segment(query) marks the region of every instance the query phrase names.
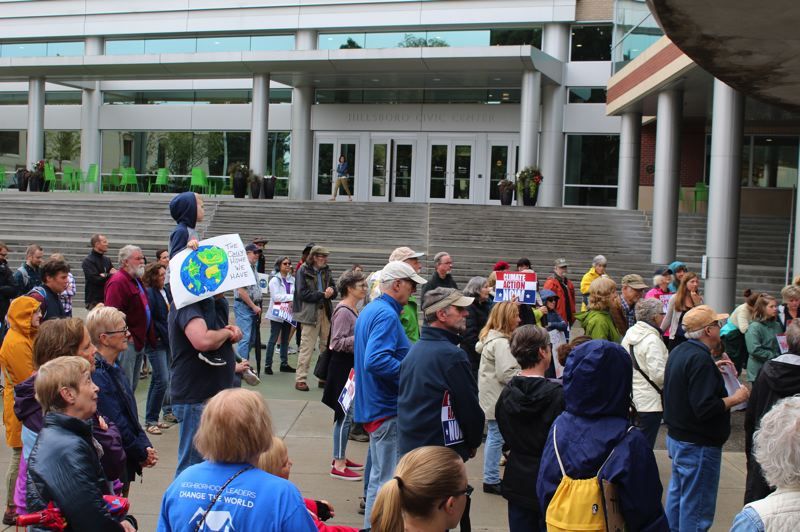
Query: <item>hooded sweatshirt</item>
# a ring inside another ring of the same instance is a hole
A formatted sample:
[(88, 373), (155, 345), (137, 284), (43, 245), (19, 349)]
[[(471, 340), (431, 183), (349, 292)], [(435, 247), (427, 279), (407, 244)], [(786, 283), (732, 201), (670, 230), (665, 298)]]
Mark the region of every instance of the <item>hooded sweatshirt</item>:
[(679, 282), (675, 274), (676, 271), (681, 268), (688, 270), (686, 264), (680, 261), (675, 261), (670, 264), (668, 268), (673, 272), (673, 278), (669, 285), (669, 290), (673, 293), (677, 292), (678, 287), (680, 283)]
[(629, 431), (628, 412), (630, 401), (632, 370), (630, 355), (616, 343), (594, 340), (578, 346), (568, 358), (563, 375), (565, 410), (553, 423), (544, 448), (536, 489), (542, 513), (546, 515), (547, 508), (562, 478), (553, 443), (554, 430), (557, 426), (557, 444), (566, 475), (574, 479), (586, 479), (598, 476), (617, 485), (621, 511), (628, 529), (641, 531), (668, 530), (667, 520), (661, 503), (662, 487), (654, 454), (643, 434), (637, 430)]
[(14, 386), (26, 380), (33, 372), (33, 341), (38, 331), (31, 323), (33, 315), (40, 306), (39, 302), (33, 298), (26, 296), (21, 296), (12, 301), (7, 316), (9, 330), (0, 349), (0, 365), (3, 371), (5, 383), (3, 394), (3, 421), (5, 426), (7, 446), (14, 448), (22, 448), (21, 434), (22, 426), (14, 413)]
[(785, 354), (765, 363), (753, 386), (745, 416), (745, 449), (747, 457), (747, 474), (744, 504), (767, 497), (774, 490), (768, 486), (764, 478), (760, 467), (752, 456), (752, 444), (754, 432), (758, 429), (761, 419), (779, 400), (800, 393), (800, 356), (793, 354)]
[(198, 234), (195, 228), (197, 221), (197, 201), (195, 193), (191, 192), (184, 192), (175, 196), (170, 202), (169, 207), (171, 216), (178, 224), (170, 235), (169, 250), (169, 257), (171, 258), (176, 254), (184, 249), (189, 241), (194, 239), (199, 240)]
[(561, 384), (541, 377), (531, 377), (519, 375), (513, 378), (503, 390), (495, 408), (495, 415), (503, 438), (510, 451), (505, 469), (502, 485), (503, 496), (515, 505), (539, 512), (536, 485), (542, 454), (551, 425), (564, 408), (563, 390)]
[(614, 324), (613, 320), (609, 311), (591, 310), (578, 313), (575, 317), (582, 325), (586, 334), (594, 339), (618, 342), (621, 340), (621, 336), (617, 328)]

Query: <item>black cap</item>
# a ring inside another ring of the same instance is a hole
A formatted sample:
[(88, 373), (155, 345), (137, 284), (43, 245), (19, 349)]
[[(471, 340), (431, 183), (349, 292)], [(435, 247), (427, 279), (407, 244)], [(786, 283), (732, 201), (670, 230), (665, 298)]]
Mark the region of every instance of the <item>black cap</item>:
[(671, 275), (673, 274), (672, 270), (667, 267), (668, 268), (660, 267), (662, 268), (657, 268), (654, 273), (654, 275)]
[(309, 242), (305, 247), (303, 250), (303, 254), (308, 253), (309, 253), (312, 248), (316, 245), (314, 242)]
[(248, 252), (255, 252), (259, 251), (259, 248), (254, 244), (249, 244), (245, 246), (245, 250)]

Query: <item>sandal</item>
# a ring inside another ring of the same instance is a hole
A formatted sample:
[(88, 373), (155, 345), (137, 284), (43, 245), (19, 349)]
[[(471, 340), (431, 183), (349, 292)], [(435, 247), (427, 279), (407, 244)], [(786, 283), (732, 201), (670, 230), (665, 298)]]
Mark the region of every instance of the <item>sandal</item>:
[(167, 422), (159, 422), (154, 426), (156, 426), (160, 429), (166, 429), (171, 427), (173, 425)]
[(145, 428), (147, 433), (154, 435), (162, 435), (163, 433), (159, 427), (160, 426), (154, 425), (150, 425)]

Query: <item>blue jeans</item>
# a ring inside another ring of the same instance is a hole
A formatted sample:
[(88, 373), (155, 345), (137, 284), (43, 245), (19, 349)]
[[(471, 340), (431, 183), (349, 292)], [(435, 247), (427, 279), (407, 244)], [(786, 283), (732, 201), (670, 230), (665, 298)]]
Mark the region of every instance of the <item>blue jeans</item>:
[(236, 299), (234, 302), (234, 312), (236, 324), (241, 330), (243, 335), (241, 339), (237, 344), (237, 354), (244, 360), (248, 360), (253, 338), (253, 327), (255, 320), (255, 315), (251, 309), (242, 301)]
[(274, 351), (279, 335), (281, 339), (280, 352), (280, 357), (281, 365), (288, 365), (289, 335), (291, 331), (291, 324), (287, 322), (270, 321), (270, 336), (266, 347), (265, 364), (265, 369), (272, 366)]
[(136, 349), (135, 344), (129, 340), (127, 349), (120, 354), (116, 362), (120, 366), (129, 382), (132, 391), (135, 393), (138, 383), (144, 358), (144, 349), (140, 351)]
[(337, 421), (334, 422), (333, 431), (333, 459), (346, 459), (346, 449), (349, 437), (350, 430), (353, 420), (354, 405), (352, 403), (349, 410), (345, 416)]
[(499, 474), (499, 464), (504, 442), (496, 420), (487, 420), (488, 427), (486, 440), (484, 450), (483, 482), (487, 484), (498, 484), (501, 480)]
[(546, 527), (544, 520), (538, 510), (523, 507), (508, 501), (508, 512), (509, 532), (524, 532), (545, 531)]
[(193, 445), (193, 440), (199, 426), (204, 404), (200, 403), (194, 404), (172, 404), (173, 412), (180, 422), (179, 427), (178, 462), (175, 475), (176, 477), (189, 466), (202, 462), (203, 458), (202, 456)]
[(363, 497), (366, 502), (369, 485), (369, 480), (371, 472), (372, 467), (371, 454), (368, 449), (365, 464), (365, 468), (363, 474)]
[(163, 349), (151, 349), (149, 348), (145, 351), (152, 370), (152, 376), (147, 396), (145, 417), (146, 425), (154, 425), (158, 423), (159, 417), (159, 412), (164, 404), (164, 399), (168, 389), (169, 377), (169, 372), (167, 364), (167, 352)]
[(651, 447), (652, 450), (655, 445), (661, 423), (663, 412), (639, 412), (639, 422), (637, 426), (643, 433)]
[(371, 467), (366, 502), (364, 528), (371, 528), (370, 516), (377, 493), (384, 483), (393, 477), (395, 468), (399, 459), (398, 451), (397, 418), (393, 417), (384, 421), (378, 429), (371, 433), (369, 445), (371, 460)]
[(671, 531), (682, 532), (707, 531), (712, 525), (714, 518), (721, 466), (721, 447), (704, 446), (680, 441), (667, 436), (667, 449), (672, 462), (672, 474), (669, 485), (665, 509)]

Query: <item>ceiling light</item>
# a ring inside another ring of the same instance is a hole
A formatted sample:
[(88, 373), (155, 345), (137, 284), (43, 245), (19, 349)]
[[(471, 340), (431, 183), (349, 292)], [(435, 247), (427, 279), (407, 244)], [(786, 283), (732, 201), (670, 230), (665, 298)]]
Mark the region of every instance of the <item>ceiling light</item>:
[(311, 80), (315, 83), (320, 83), (320, 80), (319, 79), (318, 79)]
[(577, 44), (576, 45), (577, 48), (581, 48), (582, 46), (583, 45), (579, 43)]

